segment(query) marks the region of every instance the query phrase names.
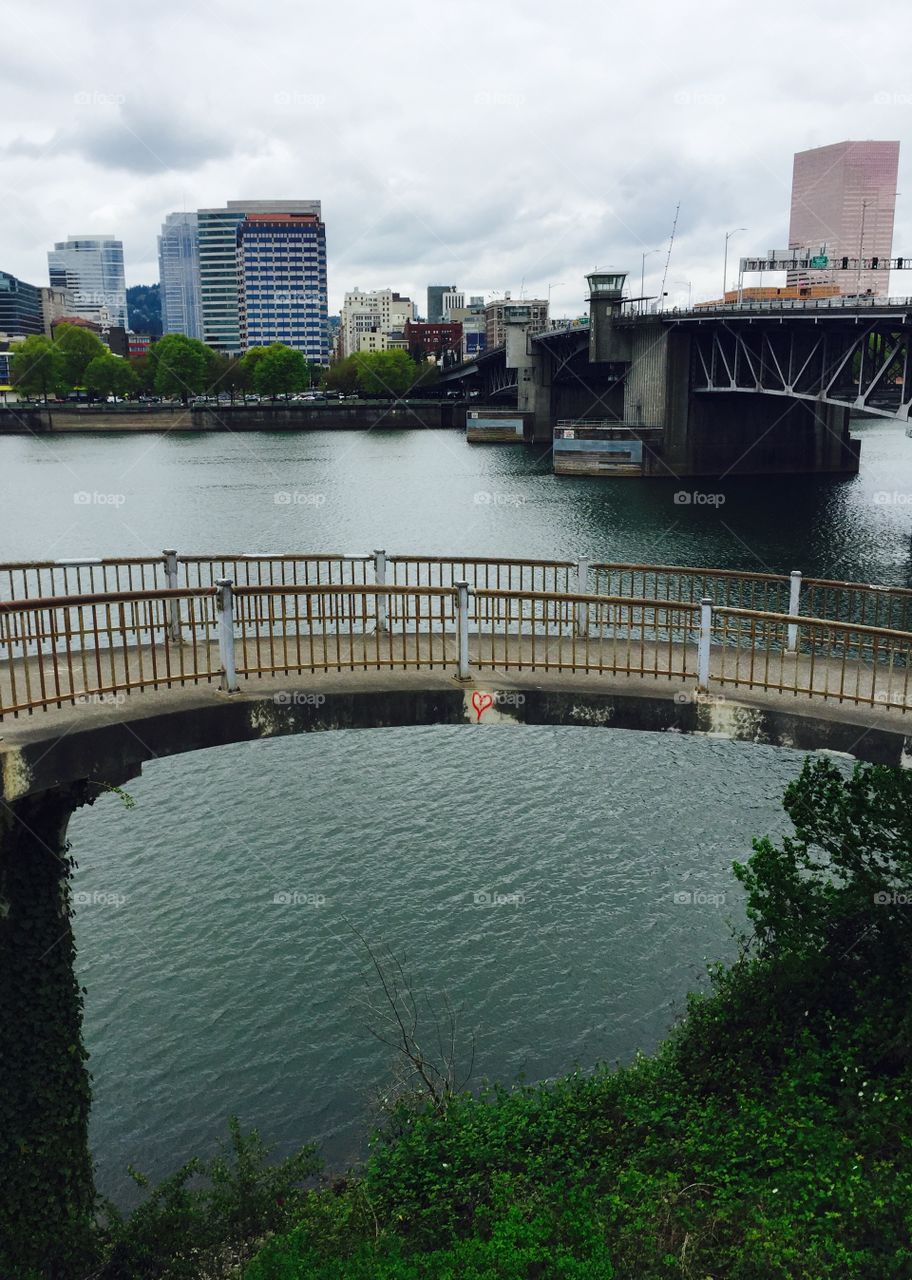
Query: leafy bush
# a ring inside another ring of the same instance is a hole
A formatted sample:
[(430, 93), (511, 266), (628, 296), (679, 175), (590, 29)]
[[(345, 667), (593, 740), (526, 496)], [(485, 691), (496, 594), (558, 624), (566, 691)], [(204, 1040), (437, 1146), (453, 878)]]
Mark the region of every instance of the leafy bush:
[(496, 1088), (475, 1099), (463, 1093), (416, 1111), (402, 1103), (376, 1138), (362, 1178), (310, 1196), (295, 1232), (269, 1242), (247, 1267), (245, 1280), (404, 1280), (419, 1277), (605, 1276), (640, 1280), (716, 1276), (739, 1280), (834, 1280), (851, 1275), (880, 1280), (912, 1274), (912, 1143), (912, 1076), (909, 993), (912, 968), (912, 775), (860, 765), (848, 779), (830, 760), (809, 761), (784, 798), (796, 832), (780, 846), (758, 839), (749, 863), (735, 871), (745, 885), (754, 932), (734, 967), (713, 969), (710, 993), (690, 997), (686, 1016), (654, 1057), (640, 1057), (628, 1068), (572, 1075), (543, 1087)]
[[(300, 1218), (307, 1196), (306, 1183), (318, 1172), (320, 1164), (310, 1146), (275, 1166), (267, 1163), (268, 1152), (255, 1130), (244, 1135), (236, 1118), (229, 1120), (229, 1141), (209, 1163), (194, 1159), (157, 1185), (125, 1221), (112, 1206), (107, 1206), (104, 1265), (97, 1274), (98, 1280), (210, 1280), (239, 1274), (238, 1268), (267, 1234), (287, 1229)], [(148, 1178), (133, 1172), (138, 1185), (149, 1188)]]

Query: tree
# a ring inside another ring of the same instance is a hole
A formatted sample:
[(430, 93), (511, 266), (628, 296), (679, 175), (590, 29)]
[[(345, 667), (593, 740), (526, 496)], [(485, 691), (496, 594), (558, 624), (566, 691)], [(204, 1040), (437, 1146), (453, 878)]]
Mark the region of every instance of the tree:
[(125, 396), (135, 389), (136, 383), (135, 376), (127, 361), (109, 353), (94, 358), (89, 364), (84, 375), (86, 387), (103, 396), (111, 394), (118, 396)]
[(228, 392), (232, 405), (237, 394), (243, 392), (246, 382), (243, 359), (236, 356), (226, 357), (226, 360), (220, 382), (220, 389)]
[[(849, 778), (830, 759), (807, 760), (798, 779), (787, 787), (783, 804), (795, 827), (795, 836), (784, 838), (780, 849), (767, 838), (754, 842), (754, 852), (746, 867), (735, 863), (735, 873), (748, 891), (748, 910), (763, 954), (788, 954), (836, 966), (848, 957), (848, 966), (857, 967), (864, 956), (872, 967), (895, 973), (912, 966), (912, 935), (908, 920), (912, 895), (912, 777), (904, 770), (858, 764)], [(880, 953), (883, 963), (871, 964), (874, 952)]]
[(355, 356), (349, 356), (332, 364), (323, 374), (321, 384), (325, 389), (351, 395), (358, 390), (358, 369)]
[(166, 335), (150, 347), (149, 360), (153, 370), (153, 385), (157, 394), (169, 397), (179, 397), (185, 405), (190, 396), (201, 393), (206, 386), (207, 374), (210, 368), (210, 349), (198, 340), (174, 333)]
[(40, 335), (33, 335), (12, 346), (11, 379), (17, 391), (27, 396), (40, 394), (47, 404), (48, 394), (61, 388), (63, 380), (62, 370), (63, 358), (58, 346), (48, 338)]
[(244, 390), (253, 391), (255, 387), (255, 377), (257, 365), (269, 348), (265, 346), (251, 347), (240, 359), (242, 382)]
[(134, 377), (136, 390), (141, 393), (151, 393), (154, 389), (154, 369), (150, 361), (148, 353), (129, 357), (128, 362)]
[(400, 349), (360, 353), (354, 356), (358, 373), (358, 383), (362, 392), (367, 395), (394, 397), (399, 396), (409, 389), (415, 379), (416, 369), (415, 364), (406, 352)]
[(410, 390), (414, 392), (426, 390), (437, 385), (440, 380), (440, 369), (437, 364), (426, 361), (417, 365), (415, 379)]
[(84, 386), (86, 369), (92, 360), (108, 353), (108, 349), (98, 336), (90, 330), (77, 325), (61, 324), (54, 329), (54, 340), (61, 354), (61, 374), (64, 384), (71, 388)]
[(307, 364), (301, 351), (276, 343), (270, 345), (257, 363), (254, 375), (254, 387), (259, 394), (268, 395), (275, 399), (277, 395), (293, 393), (308, 385)]

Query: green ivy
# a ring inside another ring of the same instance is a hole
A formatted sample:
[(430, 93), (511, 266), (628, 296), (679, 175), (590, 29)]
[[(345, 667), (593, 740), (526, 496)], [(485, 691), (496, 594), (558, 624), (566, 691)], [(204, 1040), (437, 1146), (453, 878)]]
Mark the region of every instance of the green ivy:
[(66, 824), (75, 806), (85, 800), (84, 792), (75, 789), (33, 797), (0, 810), (0, 1173), (0, 1274), (7, 1280), (69, 1280), (83, 1276), (95, 1255), (93, 1171), (87, 1142), (90, 1084), (82, 1038), (83, 991), (76, 980), (70, 877), (75, 864), (65, 839)]

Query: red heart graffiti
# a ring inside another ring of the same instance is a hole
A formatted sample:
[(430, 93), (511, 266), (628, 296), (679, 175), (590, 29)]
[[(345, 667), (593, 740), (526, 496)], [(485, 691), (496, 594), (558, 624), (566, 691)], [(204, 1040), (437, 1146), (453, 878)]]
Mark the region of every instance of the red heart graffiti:
[(477, 714), (477, 723), (479, 722), (484, 711), (493, 705), (493, 698), (490, 694), (477, 691), (472, 694), (472, 704)]

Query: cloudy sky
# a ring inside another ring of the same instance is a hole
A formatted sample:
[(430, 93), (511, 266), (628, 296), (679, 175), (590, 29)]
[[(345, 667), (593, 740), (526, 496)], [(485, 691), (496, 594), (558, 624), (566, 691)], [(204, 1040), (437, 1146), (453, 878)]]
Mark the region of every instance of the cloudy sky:
[[(912, 73), (903, 54), (909, 0), (862, 6), (854, 0), (772, 0), (751, 10), (738, 0), (572, 0), (458, 0), (454, 3), (290, 0), (222, 0), (207, 6), (172, 0), (137, 6), (117, 0), (34, 0), (5, 7), (0, 158), (0, 267), (34, 283), (47, 284), (47, 249), (70, 233), (113, 232), (125, 242), (127, 285), (157, 281), (156, 234), (167, 211), (219, 205), (232, 198), (321, 198), (327, 229), (331, 310), (338, 310), (345, 289), (393, 287), (424, 303), (427, 282), (456, 283), (470, 293), (551, 294), (553, 314), (576, 314), (584, 306), (584, 273), (595, 265), (627, 268), (637, 286), (645, 250), (647, 293), (660, 288), (676, 204), (680, 210), (666, 286), (673, 301), (719, 295), (725, 231), (749, 227), (732, 240), (732, 255), (785, 245), (793, 151), (853, 137), (902, 140), (895, 251), (912, 255), (912, 198), (905, 135), (912, 113)], [(894, 274), (891, 292), (912, 294), (912, 279)]]

